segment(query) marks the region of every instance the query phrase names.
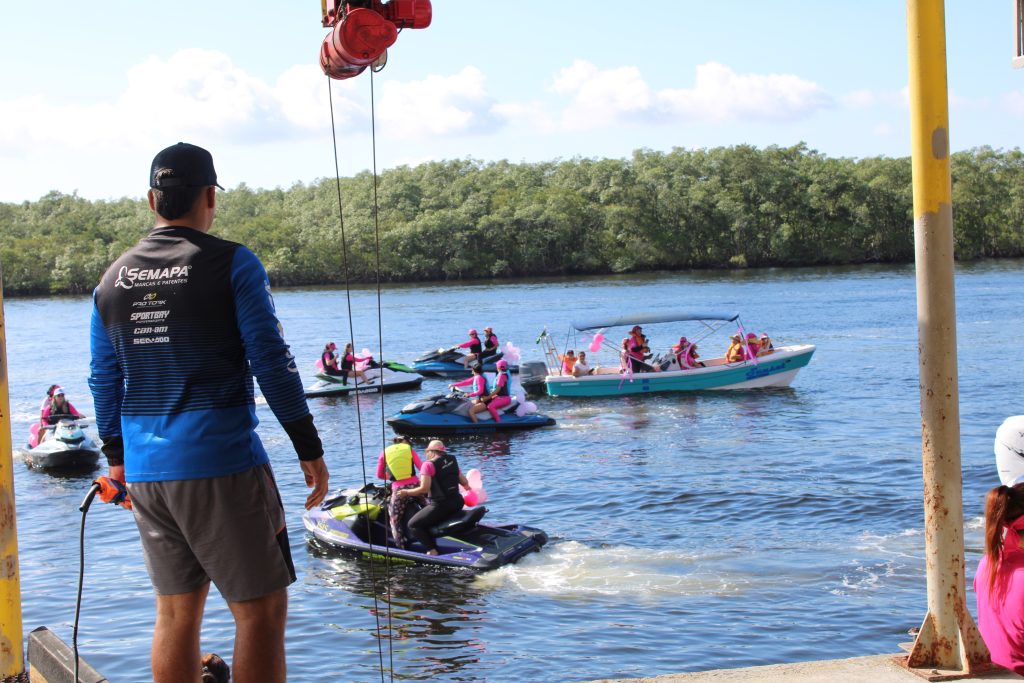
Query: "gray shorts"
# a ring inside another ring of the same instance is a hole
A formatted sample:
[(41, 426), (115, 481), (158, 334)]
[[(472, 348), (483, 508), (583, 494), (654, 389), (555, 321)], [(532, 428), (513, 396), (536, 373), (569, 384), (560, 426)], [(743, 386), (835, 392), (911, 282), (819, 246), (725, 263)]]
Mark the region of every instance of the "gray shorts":
[(135, 482), (128, 485), (148, 571), (157, 594), (168, 595), (194, 592), (211, 580), (228, 602), (238, 602), (258, 598), (286, 587), (295, 580), (283, 508), (269, 463), (237, 474), (213, 478), (156, 482)]

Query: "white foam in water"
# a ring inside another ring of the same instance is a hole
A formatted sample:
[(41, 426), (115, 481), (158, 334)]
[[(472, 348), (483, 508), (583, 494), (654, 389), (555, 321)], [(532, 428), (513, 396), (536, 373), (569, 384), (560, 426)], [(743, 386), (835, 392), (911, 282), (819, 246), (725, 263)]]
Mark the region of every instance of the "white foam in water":
[(738, 592), (747, 584), (747, 580), (708, 571), (701, 566), (710, 558), (674, 551), (660, 551), (622, 546), (591, 548), (574, 540), (551, 545), (513, 565), (482, 574), (476, 580), (476, 586), (483, 588), (513, 587), (526, 593), (543, 594), (558, 598), (577, 599), (592, 596), (627, 596), (635, 600), (656, 602), (665, 596), (723, 594)]

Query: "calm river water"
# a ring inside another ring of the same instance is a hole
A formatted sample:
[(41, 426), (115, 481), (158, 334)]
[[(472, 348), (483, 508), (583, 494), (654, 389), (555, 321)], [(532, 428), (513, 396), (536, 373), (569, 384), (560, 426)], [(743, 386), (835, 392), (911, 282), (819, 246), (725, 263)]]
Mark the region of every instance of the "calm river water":
[[(267, 407), (260, 407), (261, 431), (282, 486), (299, 580), (292, 590), (288, 634), (289, 670), (294, 681), (373, 681), (393, 679), (447, 681), (569, 681), (893, 652), (926, 614), (914, 276), (909, 266), (677, 274), (463, 285), (424, 285), (390, 288), (382, 292), (383, 357), (410, 362), (420, 351), (463, 340), (466, 328), (492, 325), (501, 338), (518, 344), (525, 360), (540, 359), (534, 340), (544, 327), (561, 336), (574, 318), (685, 308), (739, 310), (748, 329), (768, 330), (778, 343), (814, 342), (818, 352), (788, 390), (577, 400), (537, 399), (540, 410), (556, 418), (557, 426), (529, 433), (451, 442), (464, 468), (482, 469), (491, 499), (489, 519), (539, 525), (552, 537), (548, 547), (515, 566), (478, 576), (415, 567), (394, 569), (314, 552), (307, 545), (301, 519), (305, 490), (293, 452)], [(957, 283), (966, 528), (970, 574), (978, 561), (983, 494), (997, 482), (991, 441), (1004, 416), (1020, 413), (1024, 355), (1015, 352), (1024, 336), (1024, 262), (992, 262), (959, 268)], [(134, 524), (127, 512), (99, 504), (90, 512), (80, 646), (84, 656), (114, 681), (146, 681), (154, 607)], [(15, 471), (25, 631), (45, 624), (70, 642), (78, 564), (78, 506), (92, 477), (60, 478), (29, 470), (18, 462)], [(22, 443), (47, 385), (61, 382), (80, 411), (93, 412), (87, 385), (89, 300), (8, 299), (6, 309), (15, 442)], [(361, 484), (386, 436), (379, 397), (353, 399), (313, 399), (310, 403), (325, 442), (333, 486)], [(306, 377), (324, 342), (349, 336), (344, 290), (277, 290), (277, 307)], [(351, 293), (356, 346), (378, 350), (376, 292), (362, 289)], [(203, 649), (230, 655), (231, 617), (217, 595), (211, 598), (203, 635)], [(688, 329), (660, 324), (645, 329), (659, 347)], [(384, 413), (391, 414), (418, 393), (385, 395)], [(441, 393), (443, 382), (427, 379), (420, 394)], [(725, 351), (722, 339), (701, 346), (705, 355)]]

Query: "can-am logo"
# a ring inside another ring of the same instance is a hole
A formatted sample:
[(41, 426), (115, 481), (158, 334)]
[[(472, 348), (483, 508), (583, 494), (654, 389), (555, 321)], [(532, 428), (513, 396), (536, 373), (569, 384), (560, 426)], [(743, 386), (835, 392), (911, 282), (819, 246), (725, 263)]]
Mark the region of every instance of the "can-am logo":
[(178, 284), (186, 281), (191, 267), (187, 265), (162, 268), (148, 269), (122, 266), (119, 271), (114, 286), (130, 290), (137, 285), (142, 286), (153, 286), (157, 284)]

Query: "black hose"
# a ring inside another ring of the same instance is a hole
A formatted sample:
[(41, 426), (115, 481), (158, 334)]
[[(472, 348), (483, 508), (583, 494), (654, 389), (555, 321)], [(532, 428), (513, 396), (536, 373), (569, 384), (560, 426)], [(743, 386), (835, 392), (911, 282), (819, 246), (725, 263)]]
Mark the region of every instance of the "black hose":
[(79, 683), (79, 660), (77, 639), (84, 579), (85, 525), (86, 515), (100, 487), (100, 483), (94, 482), (79, 508), (82, 513), (82, 517), (80, 533), (80, 552), (79, 575), (74, 622), (73, 626), (72, 641), (74, 657), (74, 683)]

